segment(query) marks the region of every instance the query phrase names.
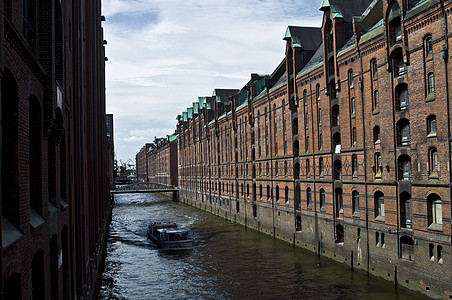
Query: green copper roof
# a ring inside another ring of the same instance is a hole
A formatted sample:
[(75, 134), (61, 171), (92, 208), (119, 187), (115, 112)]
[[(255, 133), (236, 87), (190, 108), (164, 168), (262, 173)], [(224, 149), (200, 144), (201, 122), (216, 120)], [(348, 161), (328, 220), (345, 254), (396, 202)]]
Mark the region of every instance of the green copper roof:
[(193, 113), (195, 114), (199, 114), (199, 103), (197, 102), (193, 102)]
[(193, 107), (189, 107), (188, 109), (187, 107), (187, 111), (188, 117), (189, 119), (193, 119)]
[(322, 10), (330, 7), (330, 5), (329, 0), (322, 0), (322, 2), (319, 8), (319, 10)]
[(283, 40), (286, 40), (291, 39), (292, 45), (294, 47), (301, 47), (301, 43), (299, 38), (295, 36), (293, 38), (290, 29), (290, 25), (288, 28), (287, 26), (286, 32), (283, 38)]
[(198, 97), (199, 107), (201, 109), (205, 108), (206, 102), (206, 97)]
[(169, 142), (171, 142), (177, 139), (177, 135), (173, 134), (175, 135), (168, 135), (167, 137)]
[(187, 116), (187, 112), (185, 111), (183, 112), (182, 113), (182, 117), (184, 122), (187, 122), (188, 120)]
[(216, 102), (221, 102), (221, 100), (220, 96), (216, 95), (215, 98), (216, 96)]

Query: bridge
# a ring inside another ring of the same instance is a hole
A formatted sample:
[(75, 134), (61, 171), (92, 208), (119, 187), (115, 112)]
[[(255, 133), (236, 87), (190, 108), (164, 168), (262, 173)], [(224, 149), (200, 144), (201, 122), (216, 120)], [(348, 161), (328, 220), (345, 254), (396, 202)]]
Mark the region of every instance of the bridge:
[(122, 185), (117, 188), (110, 190), (111, 195), (120, 194), (125, 194), (148, 193), (173, 193), (173, 200), (178, 201), (179, 199), (179, 189), (159, 184), (144, 182), (146, 183), (135, 183), (126, 185)]

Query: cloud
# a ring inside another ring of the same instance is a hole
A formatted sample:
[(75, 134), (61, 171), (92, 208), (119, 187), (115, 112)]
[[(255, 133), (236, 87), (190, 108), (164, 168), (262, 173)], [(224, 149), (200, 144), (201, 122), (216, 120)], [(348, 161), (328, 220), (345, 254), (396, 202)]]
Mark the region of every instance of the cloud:
[(285, 43), (282, 38), (288, 25), (321, 26), (321, 15), (317, 6), (306, 0), (107, 0), (103, 0), (103, 13), (108, 21), (103, 23), (105, 38), (109, 41), (106, 51), (109, 58), (107, 65), (107, 111), (114, 114), (118, 157), (124, 160), (132, 158), (145, 142), (151, 142), (155, 136), (165, 136), (174, 132), (177, 116), (199, 96), (209, 96), (215, 88), (241, 88), (249, 79), (251, 73), (271, 73), (284, 57)]

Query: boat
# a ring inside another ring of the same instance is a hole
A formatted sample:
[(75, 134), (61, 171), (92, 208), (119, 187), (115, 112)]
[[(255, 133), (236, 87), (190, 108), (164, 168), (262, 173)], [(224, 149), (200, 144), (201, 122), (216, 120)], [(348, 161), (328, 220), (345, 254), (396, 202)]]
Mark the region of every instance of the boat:
[(186, 228), (179, 228), (175, 222), (155, 222), (151, 224), (150, 223), (147, 234), (153, 243), (157, 245), (158, 248), (167, 249), (184, 249), (192, 247), (194, 244), (194, 239), (191, 230)]

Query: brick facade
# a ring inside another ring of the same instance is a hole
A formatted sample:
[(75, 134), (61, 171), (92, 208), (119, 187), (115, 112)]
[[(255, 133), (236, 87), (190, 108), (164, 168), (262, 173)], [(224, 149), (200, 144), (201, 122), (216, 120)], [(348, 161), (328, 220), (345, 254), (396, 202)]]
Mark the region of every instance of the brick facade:
[(433, 297), (450, 298), (452, 273), (451, 212), (451, 168), (449, 87), (450, 65), (448, 61), (452, 2), (448, 1), (377, 1), (323, 0), (320, 9), (324, 12), (320, 28), (289, 26), (284, 36), (287, 44), (285, 58), (271, 75), (252, 74), (249, 82), (240, 90), (215, 90), (212, 96), (200, 97), (178, 117), (176, 132), (178, 136), (179, 185), (182, 201), (312, 251), (319, 255), (329, 257)]
[(103, 261), (105, 246), (105, 235), (110, 215), (109, 183), (111, 179), (112, 152), (107, 150), (105, 107), (105, 54), (101, 24), (101, 1), (22, 1), (0, 0), (0, 42), (1, 126), (2, 144), (1, 149), (1, 219), (2, 248), (0, 254), (0, 294), (6, 299), (57, 299), (94, 298), (96, 284)]

